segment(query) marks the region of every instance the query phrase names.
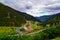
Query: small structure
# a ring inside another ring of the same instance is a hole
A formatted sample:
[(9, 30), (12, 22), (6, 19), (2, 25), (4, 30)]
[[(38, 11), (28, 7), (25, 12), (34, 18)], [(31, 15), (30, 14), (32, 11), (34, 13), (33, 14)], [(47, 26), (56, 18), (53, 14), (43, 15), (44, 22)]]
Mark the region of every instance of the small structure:
[(29, 32), (33, 30), (31, 26), (30, 25), (26, 23), (26, 24), (22, 26), (17, 28), (16, 31), (19, 35), (23, 34), (21, 30), (20, 29), (24, 28), (26, 32)]
[(25, 30), (28, 31), (32, 31), (33, 30), (31, 26), (29, 24), (25, 24), (24, 27)]

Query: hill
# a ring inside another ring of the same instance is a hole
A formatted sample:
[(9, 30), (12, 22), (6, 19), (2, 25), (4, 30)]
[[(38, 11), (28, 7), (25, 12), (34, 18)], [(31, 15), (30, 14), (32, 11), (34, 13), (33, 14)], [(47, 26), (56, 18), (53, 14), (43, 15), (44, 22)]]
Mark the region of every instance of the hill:
[(36, 19), (41, 20), (43, 22), (44, 22), (53, 16), (54, 15), (43, 15), (45, 16), (36, 17)]
[(22, 12), (20, 12), (9, 7), (4, 5), (5, 4), (0, 3), (0, 26), (21, 26), (21, 25), (26, 23), (27, 20), (37, 21), (37, 19), (36, 19), (32, 16)]
[(53, 26), (60, 25), (60, 13), (56, 13), (58, 14), (53, 15), (45, 21), (44, 20), (43, 25), (49, 25), (50, 27)]

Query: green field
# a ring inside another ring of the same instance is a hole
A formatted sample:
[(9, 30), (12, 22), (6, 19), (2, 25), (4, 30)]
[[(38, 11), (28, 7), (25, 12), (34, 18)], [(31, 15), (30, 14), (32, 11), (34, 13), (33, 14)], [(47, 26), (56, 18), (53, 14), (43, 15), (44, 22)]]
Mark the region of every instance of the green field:
[(2, 26), (4, 27), (0, 26), (0, 33), (6, 33), (15, 32), (15, 31), (17, 27), (10, 27)]

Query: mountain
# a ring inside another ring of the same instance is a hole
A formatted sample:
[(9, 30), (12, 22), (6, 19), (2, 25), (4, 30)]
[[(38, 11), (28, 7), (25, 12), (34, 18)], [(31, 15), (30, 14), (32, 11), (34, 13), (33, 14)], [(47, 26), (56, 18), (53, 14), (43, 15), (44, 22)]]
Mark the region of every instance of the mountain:
[(41, 20), (43, 22), (50, 18), (52, 15), (43, 15), (45, 16), (36, 17), (36, 19)]
[(48, 15), (46, 15), (38, 17), (35, 18), (39, 20), (43, 22), (44, 22), (48, 20), (53, 18), (54, 17), (58, 15), (60, 15), (60, 13), (56, 13), (58, 14)]
[[(0, 3), (0, 26), (20, 26), (20, 25), (25, 23), (25, 20), (23, 16), (22, 15), (18, 15), (20, 14), (13, 9), (7, 6), (5, 6), (5, 5)], [(21, 11), (20, 13), (22, 13)]]
[(21, 25), (26, 23), (27, 20), (38, 21), (37, 19), (32, 16), (22, 12), (20, 12), (9, 7), (4, 5), (5, 4), (0, 3), (0, 26), (21, 26)]
[(51, 28), (53, 25), (53, 27), (57, 25), (60, 25), (60, 13), (58, 13), (54, 15), (50, 18), (44, 22), (43, 23), (46, 27), (48, 24)]
[(58, 14), (51, 15), (47, 15), (39, 17), (35, 17), (39, 20), (42, 21), (42, 26), (44, 27), (48, 26), (52, 27), (53, 26), (60, 25), (60, 13), (56, 13)]
[(52, 17), (50, 17), (47, 21), (46, 19), (46, 23), (55, 23), (53, 22), (57, 23), (60, 22), (60, 13), (56, 13), (58, 14), (52, 15)]

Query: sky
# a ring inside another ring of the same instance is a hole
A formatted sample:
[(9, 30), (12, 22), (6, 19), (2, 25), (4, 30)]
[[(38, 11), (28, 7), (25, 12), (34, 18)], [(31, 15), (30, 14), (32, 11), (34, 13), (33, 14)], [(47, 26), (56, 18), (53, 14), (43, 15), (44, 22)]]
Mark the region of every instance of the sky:
[(50, 15), (54, 14), (59, 13), (60, 9), (60, 0), (0, 0), (0, 2), (12, 8), (21, 12), (24, 12), (35, 17), (39, 17), (45, 15)]

